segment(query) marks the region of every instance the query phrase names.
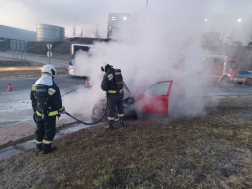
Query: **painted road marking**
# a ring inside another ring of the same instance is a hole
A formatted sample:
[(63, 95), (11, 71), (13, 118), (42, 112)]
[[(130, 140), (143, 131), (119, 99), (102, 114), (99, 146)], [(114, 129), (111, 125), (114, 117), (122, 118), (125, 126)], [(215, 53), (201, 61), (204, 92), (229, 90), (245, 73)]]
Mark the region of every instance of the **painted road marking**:
[(6, 68), (0, 68), (0, 71), (13, 71), (28, 70), (40, 70), (43, 68), (41, 67), (10, 67)]

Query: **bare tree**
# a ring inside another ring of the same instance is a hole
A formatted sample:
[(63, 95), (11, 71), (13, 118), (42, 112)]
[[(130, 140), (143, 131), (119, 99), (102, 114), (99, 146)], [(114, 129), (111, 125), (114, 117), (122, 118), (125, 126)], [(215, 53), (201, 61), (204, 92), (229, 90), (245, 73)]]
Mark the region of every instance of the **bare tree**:
[(72, 29), (72, 34), (74, 38), (76, 35), (76, 23), (75, 23)]
[(83, 27), (81, 30), (80, 37), (83, 37)]
[(100, 36), (98, 28), (97, 26), (96, 29), (94, 31), (94, 37), (100, 39), (101, 38), (101, 34)]

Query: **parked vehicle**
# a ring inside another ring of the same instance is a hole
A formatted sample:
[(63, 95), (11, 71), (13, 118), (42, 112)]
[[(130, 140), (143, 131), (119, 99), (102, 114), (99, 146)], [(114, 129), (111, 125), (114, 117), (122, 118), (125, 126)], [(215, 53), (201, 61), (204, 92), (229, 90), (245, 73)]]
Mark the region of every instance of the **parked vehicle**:
[(245, 70), (237, 70), (236, 77), (234, 82), (237, 83), (246, 83), (244, 84), (248, 85), (252, 84), (252, 72)]
[(83, 75), (83, 73), (79, 71), (78, 72), (78, 67), (75, 63), (75, 56), (77, 52), (82, 51), (88, 53), (90, 49), (92, 46), (93, 45), (79, 44), (72, 44), (70, 48), (69, 63), (69, 67), (68, 71), (70, 75), (77, 76), (85, 76), (87, 75)]
[[(219, 84), (222, 86), (235, 80), (236, 75), (236, 71), (238, 67), (238, 64), (235, 59), (231, 56), (222, 55), (216, 54), (212, 54), (202, 58), (202, 63), (201, 61), (200, 69), (197, 69), (197, 73), (193, 74), (189, 74), (189, 76), (201, 81), (202, 81), (207, 84), (210, 83), (214, 83)], [(174, 64), (173, 68), (176, 70), (183, 69), (185, 58), (181, 55), (174, 55)]]

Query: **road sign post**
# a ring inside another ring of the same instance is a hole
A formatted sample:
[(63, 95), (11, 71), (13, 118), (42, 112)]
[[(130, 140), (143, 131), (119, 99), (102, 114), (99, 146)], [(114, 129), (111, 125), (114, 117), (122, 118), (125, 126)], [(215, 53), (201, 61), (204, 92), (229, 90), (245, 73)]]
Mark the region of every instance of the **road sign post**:
[(50, 58), (52, 57), (52, 53), (53, 52), (49, 51), (48, 50), (47, 55), (49, 59), (49, 65), (50, 63)]
[(48, 50), (47, 55), (49, 58), (49, 65), (50, 63), (50, 59), (52, 56), (51, 47), (52, 49), (52, 44), (47, 44), (47, 46)]

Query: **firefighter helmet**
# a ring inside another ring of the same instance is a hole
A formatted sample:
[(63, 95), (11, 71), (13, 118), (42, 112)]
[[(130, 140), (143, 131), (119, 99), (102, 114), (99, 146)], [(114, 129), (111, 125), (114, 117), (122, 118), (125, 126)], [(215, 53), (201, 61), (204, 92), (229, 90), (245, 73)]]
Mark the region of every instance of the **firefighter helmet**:
[(51, 75), (52, 76), (56, 75), (57, 72), (55, 68), (51, 65), (44, 65), (42, 68), (41, 72), (43, 73), (47, 73)]
[(104, 73), (106, 65), (108, 65), (108, 63), (104, 62), (101, 64), (101, 71), (103, 71)]
[(112, 66), (105, 62), (104, 61), (101, 65), (101, 71), (106, 72), (107, 72), (107, 70), (113, 67), (114, 66)]

